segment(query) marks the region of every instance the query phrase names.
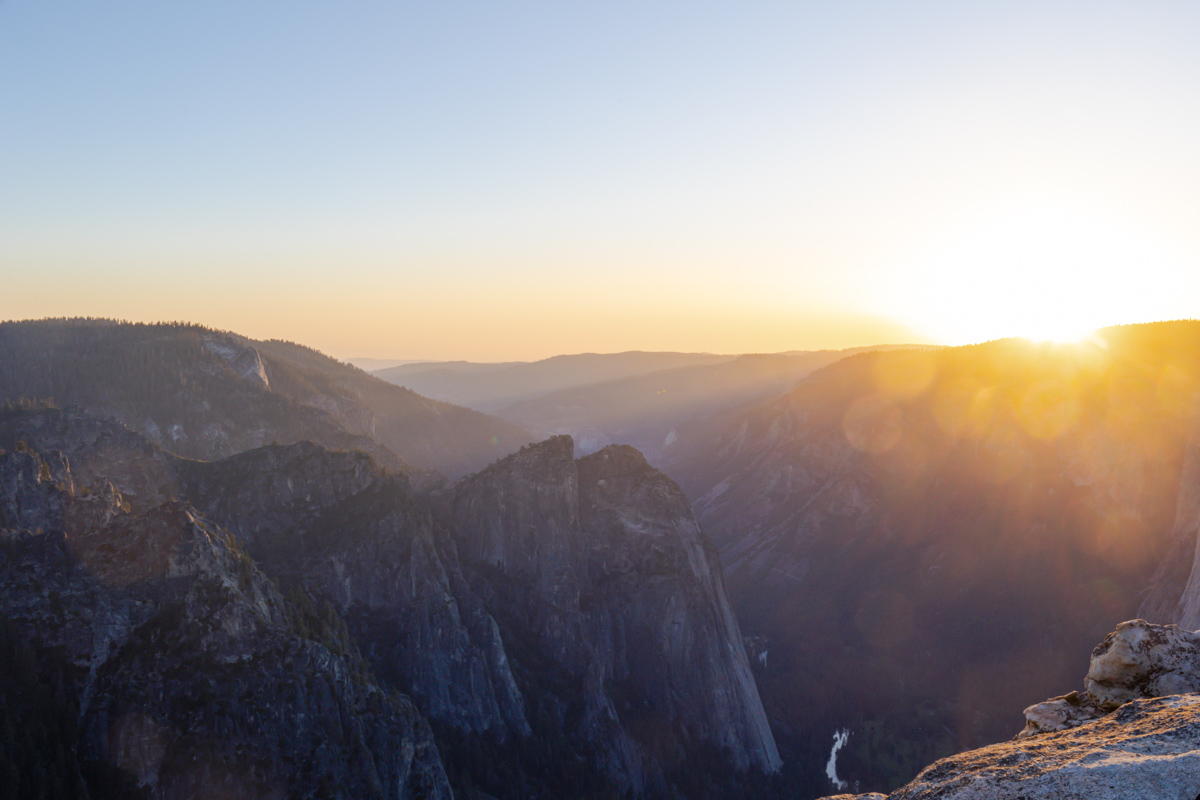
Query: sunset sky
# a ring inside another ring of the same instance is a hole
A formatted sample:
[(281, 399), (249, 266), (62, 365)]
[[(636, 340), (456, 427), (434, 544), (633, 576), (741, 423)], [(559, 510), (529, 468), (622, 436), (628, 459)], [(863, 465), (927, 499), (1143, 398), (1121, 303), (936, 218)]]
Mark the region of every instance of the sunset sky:
[(568, 352), (645, 350), (772, 351), (908, 341), (959, 343), (1015, 335), (1069, 339), (1099, 325), (1200, 315), (1200, 5), (1194, 3), (672, 2), (87, 2), (0, 0), (0, 319), (86, 315), (141, 320), (183, 319), (263, 338), (291, 338), (340, 357), (526, 359)]

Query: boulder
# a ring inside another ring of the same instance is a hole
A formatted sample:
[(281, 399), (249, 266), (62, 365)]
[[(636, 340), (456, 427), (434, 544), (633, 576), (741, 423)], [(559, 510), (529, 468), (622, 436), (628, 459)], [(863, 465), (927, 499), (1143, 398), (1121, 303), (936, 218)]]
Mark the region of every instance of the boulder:
[(1075, 692), (1034, 705), (1025, 710), (1026, 726), (1017, 736), (1021, 738), (1047, 732), (1066, 730), (1099, 718), (1132, 700), (1159, 697), (1200, 691), (1200, 632), (1185, 631), (1174, 625), (1155, 625), (1139, 619), (1120, 623), (1093, 652), (1083, 692)]

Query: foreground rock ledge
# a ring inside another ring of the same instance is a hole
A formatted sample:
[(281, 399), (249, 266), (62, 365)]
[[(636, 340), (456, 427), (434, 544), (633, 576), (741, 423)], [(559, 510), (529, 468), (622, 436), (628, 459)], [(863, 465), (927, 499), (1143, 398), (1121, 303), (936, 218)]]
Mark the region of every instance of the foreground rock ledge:
[(1093, 652), (1083, 692), (1075, 692), (1034, 705), (1025, 710), (1026, 725), (1017, 738), (1071, 728), (1099, 718), (1132, 700), (1200, 692), (1200, 632), (1185, 631), (1174, 625), (1157, 625), (1138, 619), (1120, 623)]
[(1068, 730), (998, 744), (948, 757), (923, 770), (913, 782), (887, 796), (887, 800), (1082, 800), (1196, 800), (1200, 794), (1200, 694), (1189, 694), (1131, 701), (1106, 717)]

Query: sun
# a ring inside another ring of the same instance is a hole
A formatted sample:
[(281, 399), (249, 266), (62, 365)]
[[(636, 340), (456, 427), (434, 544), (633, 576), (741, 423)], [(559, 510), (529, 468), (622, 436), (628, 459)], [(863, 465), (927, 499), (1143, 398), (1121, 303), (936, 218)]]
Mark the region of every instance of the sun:
[(1172, 317), (1172, 288), (1186, 272), (1186, 261), (1153, 236), (1109, 217), (1064, 206), (1043, 203), (1011, 208), (977, 219), (942, 238), (895, 275), (897, 286), (892, 302), (908, 306), (901, 311), (914, 328), (939, 343), (962, 344), (1016, 336), (1039, 341), (1072, 342), (1084, 339), (1102, 326)]

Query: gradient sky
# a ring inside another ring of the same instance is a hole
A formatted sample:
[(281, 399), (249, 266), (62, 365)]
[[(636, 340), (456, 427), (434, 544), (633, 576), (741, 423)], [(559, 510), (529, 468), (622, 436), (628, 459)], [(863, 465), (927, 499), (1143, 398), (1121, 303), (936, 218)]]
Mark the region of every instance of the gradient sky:
[(294, 339), (341, 357), (516, 359), (570, 352), (639, 349), (770, 351), (902, 341), (967, 342), (1008, 335), (1068, 337), (1103, 324), (1200, 316), (1200, 6), (1194, 3), (668, 2), (79, 2), (0, 0), (0, 318), (89, 315), (141, 320), (184, 319), (255, 336)]

